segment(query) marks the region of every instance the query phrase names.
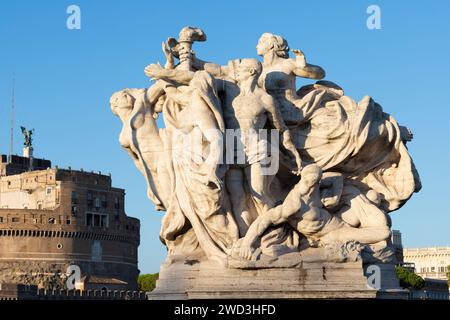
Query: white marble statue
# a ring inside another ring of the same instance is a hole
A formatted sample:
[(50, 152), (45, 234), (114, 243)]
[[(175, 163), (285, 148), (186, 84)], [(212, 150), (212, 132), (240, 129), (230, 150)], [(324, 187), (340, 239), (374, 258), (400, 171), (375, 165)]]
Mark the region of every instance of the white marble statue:
[[(358, 102), (345, 95), (343, 90), (332, 82), (322, 80), (326, 72), (320, 67), (307, 63), (305, 56), (300, 50), (291, 50), (295, 57), (290, 59), (288, 43), (283, 37), (265, 32), (259, 39), (256, 50), (263, 62), (252, 58), (232, 60), (224, 66), (198, 59), (193, 49), (193, 42), (206, 40), (206, 34), (199, 28), (187, 27), (181, 30), (178, 39), (170, 38), (162, 44), (166, 65), (151, 64), (145, 68), (145, 74), (155, 82), (147, 89), (125, 89), (114, 94), (110, 101), (112, 111), (124, 124), (119, 140), (147, 181), (149, 197), (159, 211), (165, 211), (160, 234), (161, 241), (168, 247), (168, 261), (216, 261), (221, 267), (243, 265), (232, 261), (253, 261), (267, 257), (277, 258), (289, 253), (305, 253), (314, 248), (353, 248), (352, 243), (360, 245), (367, 261), (394, 261), (390, 238), (390, 213), (400, 208), (421, 186), (419, 176), (404, 144), (413, 138), (410, 130), (400, 125), (369, 96)], [(296, 77), (321, 80), (297, 89)], [(265, 172), (266, 164), (275, 165), (276, 171)], [(165, 126), (158, 127), (157, 120), (160, 116)]]

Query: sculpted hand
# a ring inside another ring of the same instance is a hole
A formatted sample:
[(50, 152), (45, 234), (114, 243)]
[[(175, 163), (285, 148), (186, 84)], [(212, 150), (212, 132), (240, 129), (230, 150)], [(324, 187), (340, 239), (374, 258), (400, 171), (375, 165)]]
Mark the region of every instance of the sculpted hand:
[(166, 58), (166, 66), (165, 64), (166, 69), (173, 69), (174, 65), (174, 57), (170, 48), (168, 44), (169, 39), (168, 41), (164, 42), (162, 42), (162, 50)]
[(304, 54), (301, 50), (297, 49), (292, 49), (291, 52), (292, 52), (298, 57), (304, 57)]
[(154, 80), (160, 79), (163, 75), (164, 68), (161, 65), (157, 64), (151, 64), (147, 66), (144, 71), (147, 76)]
[(302, 162), (300, 156), (296, 156), (296, 162), (297, 168), (298, 169), (290, 171), (295, 175), (298, 176), (302, 175), (301, 174), (301, 172), (303, 168), (302, 166)]
[(305, 67), (306, 65), (306, 59), (303, 52), (301, 50), (295, 49), (290, 50), (293, 52), (296, 57), (296, 63), (297, 63), (299, 67)]
[(292, 170), (291, 172), (296, 175), (300, 175), (300, 173), (302, 169), (302, 163), (301, 158), (297, 149), (296, 148), (294, 143), (292, 142), (290, 134), (288, 130), (287, 130), (283, 132), (283, 144), (295, 159), (296, 165), (297, 166), (296, 170)]

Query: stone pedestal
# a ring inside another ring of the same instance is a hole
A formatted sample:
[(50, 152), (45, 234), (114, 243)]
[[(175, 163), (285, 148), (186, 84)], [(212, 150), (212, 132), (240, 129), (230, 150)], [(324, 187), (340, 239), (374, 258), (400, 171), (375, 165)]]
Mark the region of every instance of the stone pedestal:
[(23, 157), (28, 158), (28, 170), (31, 171), (34, 169), (33, 166), (33, 147), (29, 146), (23, 148)]
[(148, 299), (297, 299), (348, 299), (363, 298), (368, 299), (377, 297), (377, 290), (368, 286), (361, 260), (354, 262), (335, 263), (319, 262), (305, 262), (295, 267), (281, 268), (236, 269), (223, 267), (210, 262), (186, 263), (180, 263), (161, 266), (160, 277), (155, 290), (148, 295)]
[(26, 147), (24, 148), (23, 149), (23, 157), (28, 158), (32, 158), (33, 156), (33, 147)]

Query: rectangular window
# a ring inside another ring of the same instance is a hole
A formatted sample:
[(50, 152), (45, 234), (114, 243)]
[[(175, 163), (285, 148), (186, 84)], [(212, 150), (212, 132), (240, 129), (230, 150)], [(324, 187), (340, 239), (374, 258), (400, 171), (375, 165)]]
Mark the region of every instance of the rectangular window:
[(55, 224), (55, 218), (48, 218), (48, 224)]
[(20, 222), (20, 218), (18, 217), (12, 217), (11, 221), (14, 223), (16, 223)]
[(4, 219), (3, 217), (0, 217), (0, 223), (3, 223)]
[(71, 219), (69, 218), (66, 219), (66, 224), (69, 225), (71, 224)]
[(93, 206), (93, 195), (92, 191), (87, 191), (86, 197), (87, 201), (87, 206), (90, 208), (94, 207)]
[(101, 218), (101, 227), (108, 227), (108, 216), (106, 215), (102, 215)]
[(114, 201), (114, 205), (115, 209), (120, 209), (120, 204), (119, 197), (117, 196), (115, 196)]
[(86, 214), (86, 225), (88, 226), (92, 226), (92, 214)]
[(96, 213), (89, 213), (87, 214), (86, 215), (86, 224), (87, 226), (96, 227), (108, 227), (108, 215), (104, 214)]
[(102, 195), (101, 198), (101, 204), (102, 208), (107, 208), (107, 199), (106, 195)]
[(77, 204), (78, 202), (78, 193), (76, 191), (72, 191), (71, 195), (72, 203), (73, 204)]
[(73, 205), (71, 211), (73, 215), (76, 215), (78, 210), (77, 211), (77, 206)]
[(101, 205), (100, 200), (99, 198), (95, 198), (95, 207), (97, 210), (100, 209)]
[(93, 226), (96, 227), (100, 226), (100, 216), (96, 214), (94, 216), (94, 221)]
[(49, 186), (46, 190), (47, 195), (51, 194), (52, 192), (52, 188), (50, 187)]

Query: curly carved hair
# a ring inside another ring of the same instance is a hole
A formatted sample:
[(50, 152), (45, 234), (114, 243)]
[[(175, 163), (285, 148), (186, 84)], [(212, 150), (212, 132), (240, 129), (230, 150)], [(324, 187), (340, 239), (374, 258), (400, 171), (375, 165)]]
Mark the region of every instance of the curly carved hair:
[(288, 58), (289, 56), (289, 48), (287, 40), (285, 39), (281, 36), (272, 34), (273, 33), (265, 33), (261, 35), (260, 40), (266, 42), (268, 48), (271, 48), (277, 55), (278, 56), (282, 58)]

